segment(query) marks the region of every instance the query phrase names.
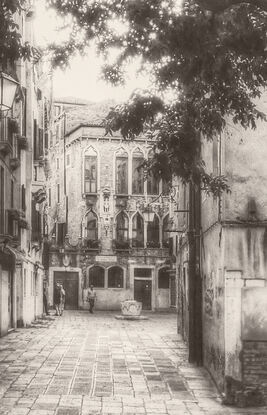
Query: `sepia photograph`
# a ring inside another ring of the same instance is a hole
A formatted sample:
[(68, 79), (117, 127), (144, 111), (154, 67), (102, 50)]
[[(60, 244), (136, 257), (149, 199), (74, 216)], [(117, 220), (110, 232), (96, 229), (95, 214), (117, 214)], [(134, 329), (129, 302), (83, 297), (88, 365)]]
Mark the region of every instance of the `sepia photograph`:
[(267, 415), (267, 0), (0, 0), (0, 415)]

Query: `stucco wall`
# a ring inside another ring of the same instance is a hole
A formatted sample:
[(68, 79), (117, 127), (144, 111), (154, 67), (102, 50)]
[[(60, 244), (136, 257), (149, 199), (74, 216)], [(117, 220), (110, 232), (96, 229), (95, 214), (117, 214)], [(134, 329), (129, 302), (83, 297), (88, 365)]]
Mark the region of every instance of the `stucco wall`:
[(1, 296), (0, 301), (1, 306), (0, 321), (1, 321), (0, 326), (0, 331), (1, 329), (0, 335), (2, 336), (6, 334), (8, 330), (9, 326), (9, 322), (8, 303), (8, 281), (9, 277), (8, 275), (8, 271), (7, 271), (0, 269), (1, 273), (0, 286), (1, 284), (0, 291)]
[(203, 352), (204, 364), (209, 370), (221, 390), (223, 387), (225, 364), (224, 329), (224, 262), (223, 247), (225, 243), (225, 237), (221, 233), (221, 226), (215, 226), (212, 230), (204, 235), (201, 245), (202, 251), (202, 267), (203, 289)]

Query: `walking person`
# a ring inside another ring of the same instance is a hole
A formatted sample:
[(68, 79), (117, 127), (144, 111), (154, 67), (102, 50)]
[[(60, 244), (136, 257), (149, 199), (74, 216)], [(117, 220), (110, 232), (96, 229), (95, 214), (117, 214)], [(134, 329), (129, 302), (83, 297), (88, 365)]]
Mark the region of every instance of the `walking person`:
[(57, 282), (55, 287), (54, 298), (54, 303), (56, 311), (56, 316), (59, 316), (60, 314), (61, 295), (61, 286), (59, 282)]
[(87, 302), (89, 302), (89, 311), (92, 315), (93, 313), (93, 309), (95, 304), (96, 298), (96, 290), (95, 292), (94, 287), (92, 284), (88, 290), (87, 298)]

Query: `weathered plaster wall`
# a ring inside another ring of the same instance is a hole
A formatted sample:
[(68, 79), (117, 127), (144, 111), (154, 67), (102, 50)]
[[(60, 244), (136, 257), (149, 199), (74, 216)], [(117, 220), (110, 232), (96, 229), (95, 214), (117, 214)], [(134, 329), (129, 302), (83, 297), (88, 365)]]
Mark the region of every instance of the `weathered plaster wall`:
[(203, 289), (203, 352), (204, 364), (209, 370), (221, 390), (223, 388), (225, 365), (224, 325), (225, 312), (224, 307), (225, 290), (224, 283), (224, 261), (223, 248), (225, 241), (221, 227), (217, 225), (209, 232), (204, 235), (201, 242), (202, 254), (202, 267)]
[(0, 290), (1, 297), (0, 300), (1, 307), (0, 320), (0, 334), (1, 336), (5, 335), (8, 331), (9, 327), (9, 323), (8, 294), (8, 281), (9, 277), (8, 275), (8, 271), (0, 269), (1, 274), (0, 285), (1, 285)]
[[(267, 148), (266, 133), (267, 126), (266, 122), (258, 122), (257, 127), (255, 131), (238, 129), (228, 126), (228, 132), (224, 138), (225, 164), (225, 173), (229, 180), (232, 192), (225, 197), (224, 216), (224, 220), (234, 220), (239, 218), (242, 220), (247, 219), (249, 215), (248, 208), (248, 203), (250, 199), (254, 199), (256, 208), (254, 219), (263, 220), (267, 220), (267, 175), (266, 152)], [(267, 113), (267, 101), (261, 104), (261, 110)]]

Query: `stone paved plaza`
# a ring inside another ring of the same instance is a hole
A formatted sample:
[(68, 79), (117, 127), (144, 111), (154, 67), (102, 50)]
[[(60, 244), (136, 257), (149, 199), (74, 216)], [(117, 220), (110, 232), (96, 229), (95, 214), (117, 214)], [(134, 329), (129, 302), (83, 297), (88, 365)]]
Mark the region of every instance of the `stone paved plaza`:
[(74, 415), (105, 414), (192, 415), (267, 414), (267, 408), (258, 409), (254, 408), (247, 409), (231, 408), (221, 405), (220, 398), (207, 373), (203, 368), (197, 368), (187, 363), (187, 348), (176, 333), (176, 314), (148, 314), (149, 319), (141, 321), (126, 321), (116, 320), (114, 313), (96, 312), (93, 316), (83, 311), (66, 311), (62, 317), (52, 317), (26, 329), (19, 329), (0, 339), (0, 414), (33, 415)]

